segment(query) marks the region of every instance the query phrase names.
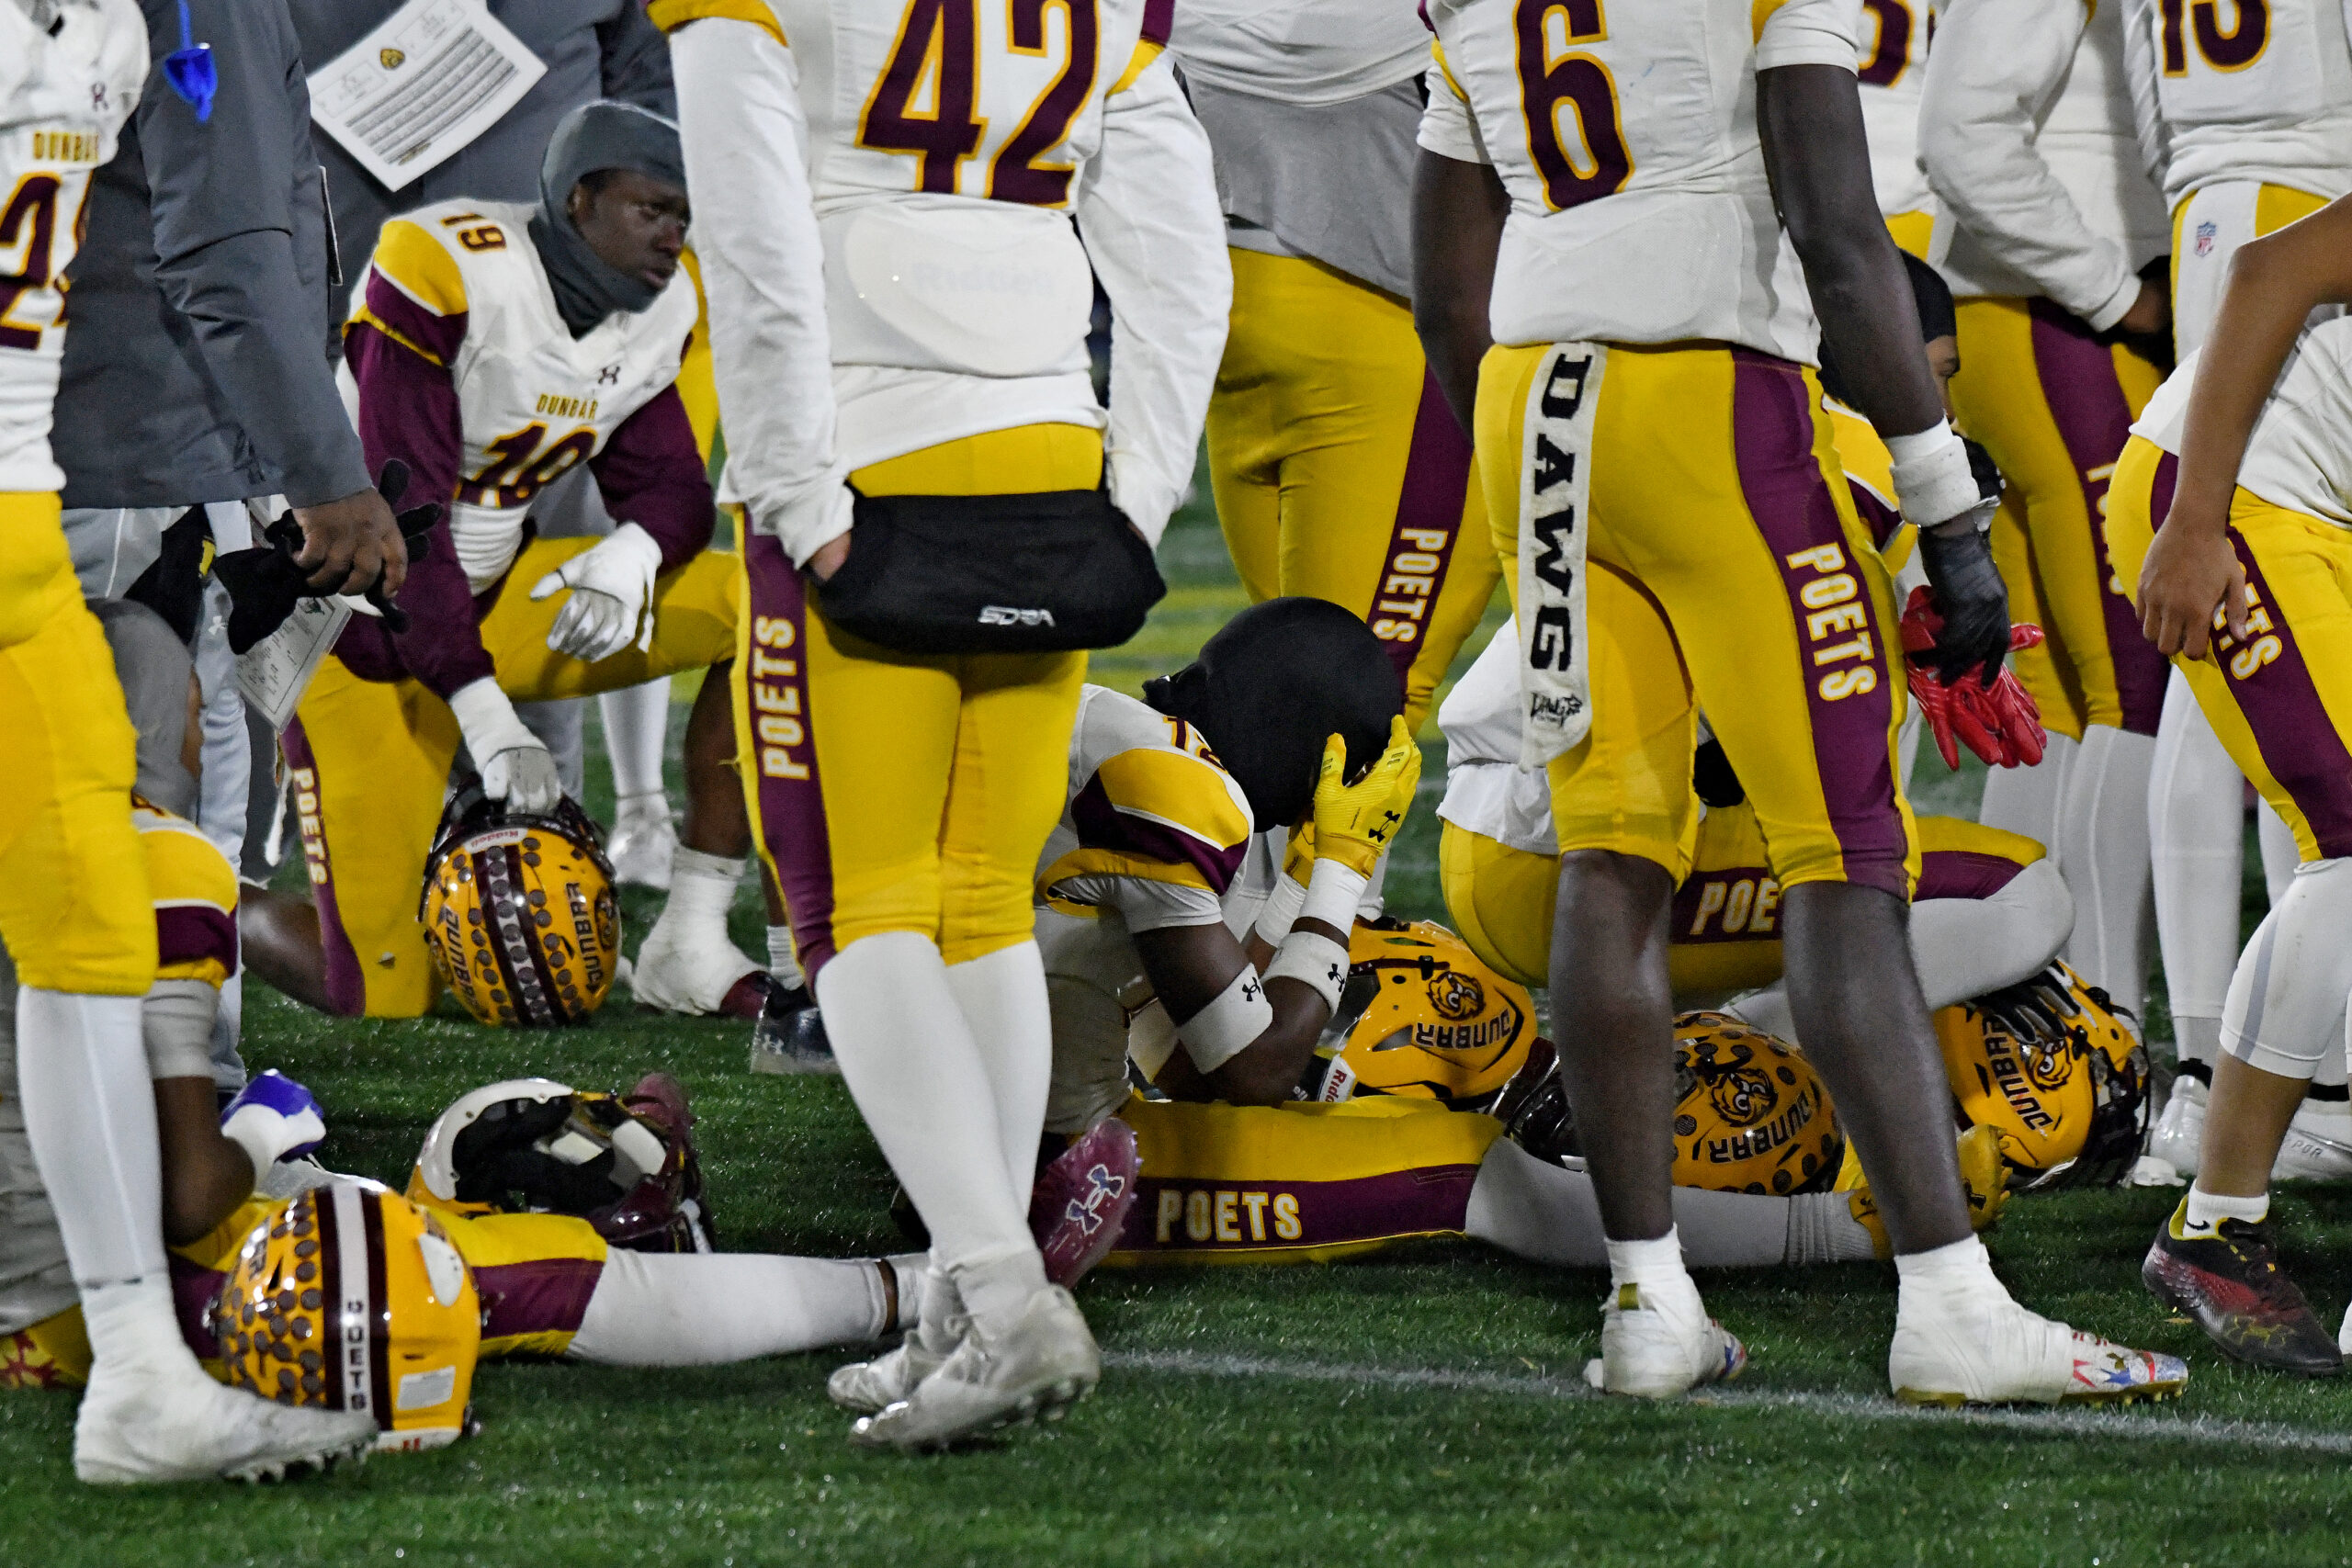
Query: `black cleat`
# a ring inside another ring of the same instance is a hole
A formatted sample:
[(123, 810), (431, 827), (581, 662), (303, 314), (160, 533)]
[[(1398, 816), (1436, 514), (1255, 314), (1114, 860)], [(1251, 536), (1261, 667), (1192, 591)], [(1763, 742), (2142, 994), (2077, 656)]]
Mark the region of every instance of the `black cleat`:
[(2189, 1317), (2229, 1356), (2250, 1364), (2304, 1377), (2335, 1376), (2344, 1371), (2344, 1360), (2335, 1340), (2279, 1267), (2268, 1225), (2223, 1219), (2210, 1237), (2186, 1237), (2179, 1234), (2187, 1200), (2162, 1227), (2143, 1265), (2143, 1281), (2157, 1299)]
[(752, 1073), (772, 1075), (837, 1074), (840, 1070), (810, 990), (805, 985), (787, 988), (773, 983), (768, 988), (753, 1031), (748, 1065)]

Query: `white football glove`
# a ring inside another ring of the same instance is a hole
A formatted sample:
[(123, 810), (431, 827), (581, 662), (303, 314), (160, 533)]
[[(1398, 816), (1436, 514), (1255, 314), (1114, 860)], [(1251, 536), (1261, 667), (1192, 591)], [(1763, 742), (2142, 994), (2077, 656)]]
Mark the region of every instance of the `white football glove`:
[(650, 648), (653, 624), (650, 605), (662, 561), (661, 547), (639, 525), (626, 522), (605, 538), (540, 579), (529, 595), (535, 603), (570, 588), (571, 596), (560, 611), (546, 641), (552, 650), (589, 662), (606, 659), (635, 641), (640, 650)]
[(458, 690), (448, 699), (470, 753), (481, 773), (484, 794), (517, 811), (537, 813), (550, 810), (563, 796), (556, 763), (546, 745), (523, 724), (508, 698), (493, 679), (485, 677)]

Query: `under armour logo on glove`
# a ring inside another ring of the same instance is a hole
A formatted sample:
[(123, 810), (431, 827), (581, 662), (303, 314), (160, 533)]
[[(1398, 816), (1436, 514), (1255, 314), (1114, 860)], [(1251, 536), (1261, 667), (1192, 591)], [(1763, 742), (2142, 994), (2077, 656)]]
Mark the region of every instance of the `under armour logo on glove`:
[[(1901, 624), (1909, 688), (1931, 725), (1939, 751), (1949, 768), (1958, 769), (1960, 743), (1989, 765), (2009, 767), (2036, 765), (2044, 754), (2046, 737), (2036, 702), (2006, 666), (1988, 687), (1981, 681), (1982, 664), (1973, 667), (1948, 683), (1939, 679), (1934, 667), (1943, 622), (1928, 587), (1915, 588)], [(2032, 648), (2044, 640), (2041, 627), (2022, 623), (2010, 627), (2009, 651)]]

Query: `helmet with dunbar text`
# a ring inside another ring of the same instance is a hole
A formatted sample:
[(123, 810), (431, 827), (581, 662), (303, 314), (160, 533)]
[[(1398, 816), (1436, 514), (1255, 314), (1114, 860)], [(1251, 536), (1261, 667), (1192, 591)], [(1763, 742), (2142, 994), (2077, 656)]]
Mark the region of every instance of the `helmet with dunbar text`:
[(1316, 1098), (1333, 1102), (1362, 1094), (1386, 1094), (1439, 1100), (1456, 1109), (1488, 1110), (1526, 1061), (1536, 1036), (1533, 1003), (1527, 990), (1485, 964), (1460, 937), (1435, 922), (1384, 920), (1358, 923), (1351, 933), (1349, 978), (1324, 1036), (1329, 1059), (1317, 1061), (1320, 1073)]
[(1836, 1178), (1844, 1146), (1826, 1088), (1798, 1048), (1721, 1011), (1687, 1013), (1676, 1020), (1676, 1101), (1673, 1124), (1675, 1185), (1775, 1195), (1827, 1190)]
[(378, 1450), (438, 1448), (473, 1431), (469, 1387), (481, 1348), (481, 1307), (469, 1270), (438, 1217), (373, 1182), (341, 1178), (299, 1195), (246, 1235), (213, 1298), (209, 1323), (228, 1382), (288, 1405), (372, 1413), (379, 1429)]
[(612, 869), (605, 856), (598, 827), (568, 797), (545, 814), (522, 814), (469, 788), (453, 796), (428, 854), (419, 914), (436, 973), (473, 1018), (494, 1026), (548, 1027), (584, 1022), (606, 999), (620, 954), (621, 926)]
[(1356, 778), (1386, 749), (1392, 720), (1404, 709), (1403, 683), (1387, 647), (1359, 616), (1327, 600), (1293, 596), (1271, 599), (1239, 612), (1203, 645), (1193, 664), (1145, 683), (1143, 696), (1148, 706), (1197, 728), (1250, 801), (1257, 831), (1297, 824), (1310, 807), (1327, 739), (1338, 733), (1345, 742), (1349, 778)]
[(409, 1180), (407, 1196), (417, 1204), (467, 1215), (505, 1212), (558, 1213), (585, 1220), (609, 1245), (644, 1251), (711, 1251), (713, 1234), (685, 1091), (670, 1074), (656, 1072), (624, 1095), (583, 1091), (545, 1077), (508, 1080), (472, 1090), (451, 1104), (428, 1131)]
[(2025, 982), (1939, 1010), (1934, 1020), (1957, 1112), (1963, 1125), (1989, 1125), (1996, 1132), (2017, 1186), (2023, 1190), (2111, 1184), (2127, 1173), (2140, 1152), (2150, 1108), (2149, 1055), (2129, 1014), (2059, 961)]

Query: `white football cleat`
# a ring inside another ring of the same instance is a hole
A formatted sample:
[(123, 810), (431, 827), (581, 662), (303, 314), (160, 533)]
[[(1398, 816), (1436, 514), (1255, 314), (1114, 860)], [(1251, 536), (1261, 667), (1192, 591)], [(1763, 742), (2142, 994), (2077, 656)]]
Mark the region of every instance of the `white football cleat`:
[(74, 1450), (76, 1475), (87, 1484), (121, 1484), (177, 1482), (219, 1477), (246, 1481), (281, 1478), (289, 1468), (331, 1466), (339, 1458), (366, 1455), (379, 1434), (373, 1415), (285, 1406), (218, 1382), (202, 1371), (191, 1355), (115, 1370), (103, 1360), (94, 1367), (76, 1420)]
[(2185, 1176), (2194, 1176), (2199, 1168), (2201, 1139), (2209, 1092), (2206, 1083), (2184, 1074), (2177, 1077), (2149, 1140), (2148, 1154), (2165, 1161)]
[(2273, 1167), (2273, 1179), (2342, 1182), (2352, 1179), (2352, 1105), (2307, 1099), (2297, 1108)]
[(920, 1333), (910, 1333), (899, 1347), (871, 1360), (843, 1365), (829, 1376), (827, 1394), (837, 1406), (862, 1415), (873, 1415), (909, 1398), (917, 1385), (947, 1360), (949, 1352), (935, 1351), (922, 1345)]
[(1629, 1283), (1617, 1287), (1604, 1302), (1600, 1357), (1589, 1361), (1583, 1372), (1586, 1383), (1603, 1392), (1655, 1399), (1677, 1398), (1697, 1385), (1736, 1379), (1745, 1368), (1747, 1355), (1740, 1340), (1706, 1314), (1694, 1289), (1686, 1302)]
[(671, 888), (673, 862), (680, 843), (666, 800), (656, 795), (641, 806), (634, 797), (622, 805), (605, 848), (606, 856), (614, 870), (616, 883), (667, 892)]
[(2188, 1373), (2178, 1357), (2132, 1349), (2032, 1314), (1996, 1288), (1933, 1294), (1906, 1290), (1898, 1296), (1898, 1319), (1889, 1358), (1889, 1380), (1897, 1399), (1905, 1404), (1943, 1405), (2077, 1403), (2106, 1404), (2164, 1399), (2182, 1393)]
[(850, 1437), (854, 1446), (909, 1452), (942, 1449), (1001, 1427), (1037, 1418), (1057, 1419), (1094, 1388), (1101, 1375), (1101, 1357), (1092, 1337), (1069, 1292), (1050, 1284), (1034, 1293), (1018, 1318), (992, 1333), (974, 1321), (954, 1351), (902, 1400), (855, 1422)]
[(753, 975), (764, 976), (764, 969), (728, 941), (691, 943), (678, 939), (676, 925), (658, 921), (634, 959), (630, 980), (633, 996), (639, 1004), (669, 1012), (695, 1015), (719, 1014), (757, 1019), (766, 987), (746, 987), (741, 983)]

